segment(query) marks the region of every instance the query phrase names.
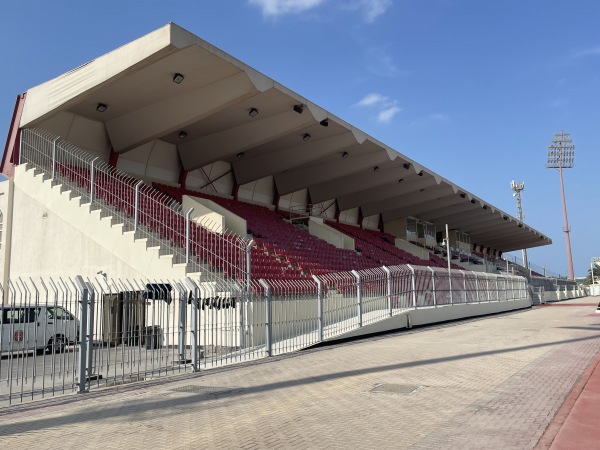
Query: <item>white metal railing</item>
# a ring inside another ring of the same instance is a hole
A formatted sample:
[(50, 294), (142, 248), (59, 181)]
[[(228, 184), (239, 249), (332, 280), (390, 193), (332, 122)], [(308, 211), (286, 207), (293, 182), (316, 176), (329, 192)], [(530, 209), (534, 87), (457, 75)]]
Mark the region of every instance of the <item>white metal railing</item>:
[[(464, 307), (458, 304), (501, 302), (530, 299), (525, 278), (458, 271), (446, 272), (407, 266), (396, 266), (326, 275), (308, 280), (253, 280), (250, 288), (234, 280), (199, 281), (191, 278), (172, 280), (116, 280), (72, 278), (16, 279), (1, 288), (0, 345), (0, 406), (78, 391), (148, 379), (179, 373), (185, 373), (302, 349), (412, 310), (445, 307)], [(452, 278), (452, 297), (448, 292), (448, 277)]]
[(223, 275), (248, 283), (250, 269), (247, 254), (248, 240), (229, 231), (213, 232), (214, 224), (207, 219), (197, 222), (191, 219), (191, 210), (185, 211), (180, 203), (140, 180), (130, 176), (107, 164), (92, 153), (80, 149), (40, 129), (24, 129), (21, 136), (20, 163), (26, 163), (43, 172), (53, 180), (66, 186), (85, 203), (89, 203), (92, 209), (102, 209), (104, 215), (111, 215), (114, 221), (123, 224), (125, 231), (134, 231), (136, 239), (147, 239), (149, 247), (160, 247), (163, 254), (172, 254), (174, 263), (187, 263), (189, 272), (201, 272), (213, 280)]

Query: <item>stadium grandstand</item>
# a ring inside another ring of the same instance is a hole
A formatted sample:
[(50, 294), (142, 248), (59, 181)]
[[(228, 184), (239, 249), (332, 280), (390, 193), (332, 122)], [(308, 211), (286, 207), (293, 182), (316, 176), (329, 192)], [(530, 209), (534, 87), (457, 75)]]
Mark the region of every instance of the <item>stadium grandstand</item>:
[[(3, 286), (10, 287), (10, 280), (43, 277), (67, 278), (77, 275), (114, 286), (117, 280), (192, 280), (201, 289), (213, 289), (212, 304), (237, 289), (251, 302), (254, 294), (286, 295), (293, 290), (296, 301), (337, 295), (335, 305), (312, 315), (299, 307), (284, 314), (317, 321), (310, 332), (319, 329), (317, 341), (335, 335), (332, 328), (350, 332), (412, 308), (477, 302), (473, 309), (419, 320), (426, 322), (531, 306), (532, 278), (540, 278), (538, 285), (564, 292), (555, 298), (580, 296), (576, 287), (527, 273), (501, 259), (504, 252), (552, 244), (550, 238), (374, 138), (173, 23), (18, 95), (0, 167), (7, 180), (0, 184), (0, 207), (2, 211), (1, 262)], [(235, 348), (244, 348), (244, 342), (260, 332), (248, 330), (254, 309), (239, 320)], [(110, 289), (120, 295), (145, 290), (130, 285)], [(417, 323), (416, 315), (384, 326), (391, 328)], [(378, 308), (361, 303), (376, 298), (385, 314), (369, 319)], [(284, 338), (311, 334), (299, 328), (280, 332)], [(482, 307), (483, 300), (515, 300), (499, 306)], [(350, 319), (357, 301), (359, 306), (352, 326), (339, 324)], [(404, 298), (395, 292), (401, 277)], [(339, 321), (329, 315), (337, 307)], [(133, 326), (149, 325), (149, 318)], [(401, 298), (409, 307), (399, 307)]]

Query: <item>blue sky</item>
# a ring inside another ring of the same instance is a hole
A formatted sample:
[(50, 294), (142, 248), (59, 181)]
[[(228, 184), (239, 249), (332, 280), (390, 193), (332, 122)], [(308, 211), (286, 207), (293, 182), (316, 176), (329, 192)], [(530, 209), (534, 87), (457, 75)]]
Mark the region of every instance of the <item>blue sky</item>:
[(154, 2), (107, 1), (99, 2), (22, 0), (3, 4), (0, 43), (4, 70), (0, 71), (0, 127), (5, 138), (17, 94), (88, 61), (172, 21), (185, 28), (480, 197), (516, 217), (516, 203), (510, 188), (511, 180), (524, 181), (523, 204), (527, 223), (554, 239), (554, 245), (530, 250), (530, 261), (557, 273), (568, 273), (558, 172), (544, 167), (552, 135), (560, 129), (571, 132), (576, 149), (575, 167), (564, 173), (575, 273), (584, 276), (592, 258), (600, 255), (597, 232), (600, 221), (596, 193), (600, 137), (600, 8), (598, 0), (500, 0), (250, 0)]

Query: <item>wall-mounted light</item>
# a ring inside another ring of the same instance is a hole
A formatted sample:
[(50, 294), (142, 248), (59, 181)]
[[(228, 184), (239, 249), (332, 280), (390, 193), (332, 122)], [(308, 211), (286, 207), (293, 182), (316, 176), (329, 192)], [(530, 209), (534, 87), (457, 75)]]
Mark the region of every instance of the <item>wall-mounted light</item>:
[(418, 176), (423, 176), (424, 172), (422, 171), (421, 170), (418, 174)]
[(238, 158), (242, 158), (246, 155), (245, 154), (244, 152), (241, 152), (237, 153), (236, 157)]
[(301, 114), (303, 113), (303, 105), (301, 104), (297, 104), (299, 105), (294, 105), (293, 110), (298, 113)]
[(348, 157), (349, 155), (349, 153), (345, 151), (344, 151), (341, 156), (342, 156), (342, 159), (344, 159)]
[(98, 103), (96, 109), (96, 111), (101, 112), (105, 112), (107, 109), (107, 105), (102, 103)]
[(177, 84), (182, 84), (180, 83), (184, 80), (184, 76), (183, 75), (179, 73), (175, 73), (173, 77), (172, 81)]
[(249, 116), (251, 117), (255, 117), (258, 113), (258, 110), (255, 108), (251, 108), (249, 112)]
[(462, 193), (460, 195), (461, 198), (466, 198), (466, 194)]
[(474, 203), (475, 205), (476, 201), (475, 199), (471, 199), (470, 201), (473, 205)]
[(319, 122), (321, 126), (328, 127), (329, 123), (327, 118)]
[(483, 209), (486, 210), (488, 209), (488, 206), (487, 205), (483, 205)]
[(404, 163), (403, 166), (404, 169), (408, 170), (410, 167), (410, 163)]
[(404, 180), (405, 179), (401, 178), (398, 180), (398, 183), (402, 183)]
[(188, 135), (186, 131), (180, 131), (178, 135), (179, 138), (182, 139), (186, 138)]
[(311, 135), (307, 133), (306, 132), (303, 136), (303, 140), (305, 141), (309, 141), (311, 139)]
[(374, 172), (378, 172), (379, 170), (379, 166), (374, 166), (373, 169)]
[(508, 216), (503, 216), (504, 221), (505, 220), (508, 220)]
[(425, 190), (425, 188), (422, 188), (418, 191), (420, 192), (424, 192)]

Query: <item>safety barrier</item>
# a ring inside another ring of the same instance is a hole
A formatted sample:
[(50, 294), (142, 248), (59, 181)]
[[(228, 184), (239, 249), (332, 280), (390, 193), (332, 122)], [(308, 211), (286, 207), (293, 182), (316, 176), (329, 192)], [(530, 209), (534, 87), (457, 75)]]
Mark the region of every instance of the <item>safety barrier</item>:
[(410, 311), (452, 307), (465, 304), (499, 302), (530, 299), (525, 278), (456, 271), (448, 271), (408, 266), (396, 266), (324, 275), (308, 280), (255, 280), (248, 286), (233, 280), (192, 279), (172, 280), (117, 280), (73, 278), (16, 279), (3, 286), (0, 322), (0, 405), (8, 404), (154, 378), (172, 374), (193, 372), (223, 365), (291, 352), (333, 339)]

